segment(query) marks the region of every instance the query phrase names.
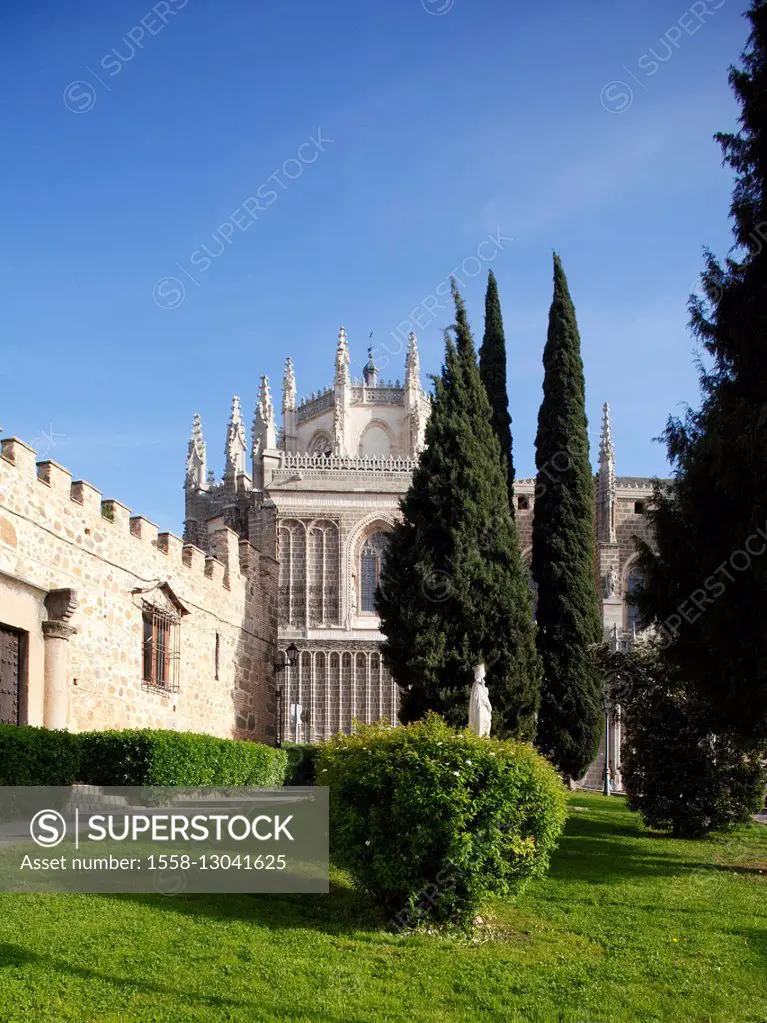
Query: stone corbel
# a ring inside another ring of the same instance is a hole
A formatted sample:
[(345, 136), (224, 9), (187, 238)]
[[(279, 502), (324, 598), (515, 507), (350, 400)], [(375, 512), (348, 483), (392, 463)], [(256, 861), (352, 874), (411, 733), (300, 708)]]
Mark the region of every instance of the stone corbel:
[(48, 614), (49, 622), (67, 623), (76, 611), (78, 606), (76, 591), (70, 588), (63, 588), (49, 591), (44, 600), (44, 605)]

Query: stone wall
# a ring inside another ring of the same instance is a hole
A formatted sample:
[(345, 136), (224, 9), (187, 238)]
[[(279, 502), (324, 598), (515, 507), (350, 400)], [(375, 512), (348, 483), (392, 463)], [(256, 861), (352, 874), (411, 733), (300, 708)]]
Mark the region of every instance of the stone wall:
[[(207, 553), (158, 527), (114, 500), (103, 501), (99, 491), (50, 460), (36, 463), (34, 450), (17, 439), (3, 440), (0, 461), (0, 626), (20, 632), (23, 647), (19, 707), (19, 722), (75, 730), (135, 727), (167, 728), (274, 742), (276, 712), (273, 667), (277, 646), (277, 564), (227, 527), (223, 515), (206, 522)], [(178, 644), (177, 686), (148, 684), (143, 680), (144, 612), (147, 606), (176, 615)]]

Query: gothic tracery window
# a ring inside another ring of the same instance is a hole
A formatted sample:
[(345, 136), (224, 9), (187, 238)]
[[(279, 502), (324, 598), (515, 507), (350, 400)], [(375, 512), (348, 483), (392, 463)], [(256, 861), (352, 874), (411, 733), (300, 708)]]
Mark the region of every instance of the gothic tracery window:
[(375, 613), (375, 593), (379, 583), (382, 563), (388, 540), (387, 534), (378, 532), (367, 537), (362, 546), (360, 553), (360, 568), (359, 572), (360, 586), (360, 609), (362, 613)]
[(322, 430), (314, 434), (309, 443), (308, 452), (309, 455), (320, 455), (324, 456), (332, 454), (332, 442), (328, 434)]

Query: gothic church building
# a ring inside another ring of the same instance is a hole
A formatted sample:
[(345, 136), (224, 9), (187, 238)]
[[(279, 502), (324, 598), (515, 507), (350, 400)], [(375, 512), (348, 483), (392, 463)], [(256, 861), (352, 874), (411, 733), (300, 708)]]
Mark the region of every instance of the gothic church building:
[[(208, 470), (201, 421), (196, 415), (188, 451), (185, 484), (185, 542), (209, 551), (209, 521), (227, 527), (278, 563), (278, 645), (283, 652), (292, 644), (298, 648), (297, 664), (282, 672), (279, 733), (285, 741), (309, 742), (351, 730), (353, 721), (397, 720), (398, 691), (379, 653), (380, 629), (373, 603), (385, 545), (423, 444), (431, 400), (421, 385), (416, 336), (410, 333), (402, 381), (381, 381), (371, 353), (361, 380), (352, 379), (346, 331), (339, 329), (332, 386), (299, 402), (292, 360), (287, 358), (282, 389), (282, 425), (278, 431), (268, 379), (263, 376), (251, 430), (250, 455), (239, 399), (234, 397), (227, 433), (224, 475), (218, 482)], [(609, 410), (605, 404), (596, 485), (595, 566), (606, 638), (624, 649), (633, 642), (636, 614), (626, 598), (636, 583), (634, 536), (650, 539), (644, 512), (653, 487), (649, 478), (617, 477)], [(519, 478), (515, 485), (516, 514), (523, 556), (530, 563), (536, 480)]]

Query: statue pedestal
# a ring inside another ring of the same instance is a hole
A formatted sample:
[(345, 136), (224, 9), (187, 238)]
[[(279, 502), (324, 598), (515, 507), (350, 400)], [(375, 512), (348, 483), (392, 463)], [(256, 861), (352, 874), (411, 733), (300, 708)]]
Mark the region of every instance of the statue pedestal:
[(624, 626), (623, 622), (624, 612), (623, 600), (619, 597), (613, 596), (602, 601), (602, 620), (605, 637), (609, 638), (615, 625), (617, 625), (618, 631), (622, 633)]

